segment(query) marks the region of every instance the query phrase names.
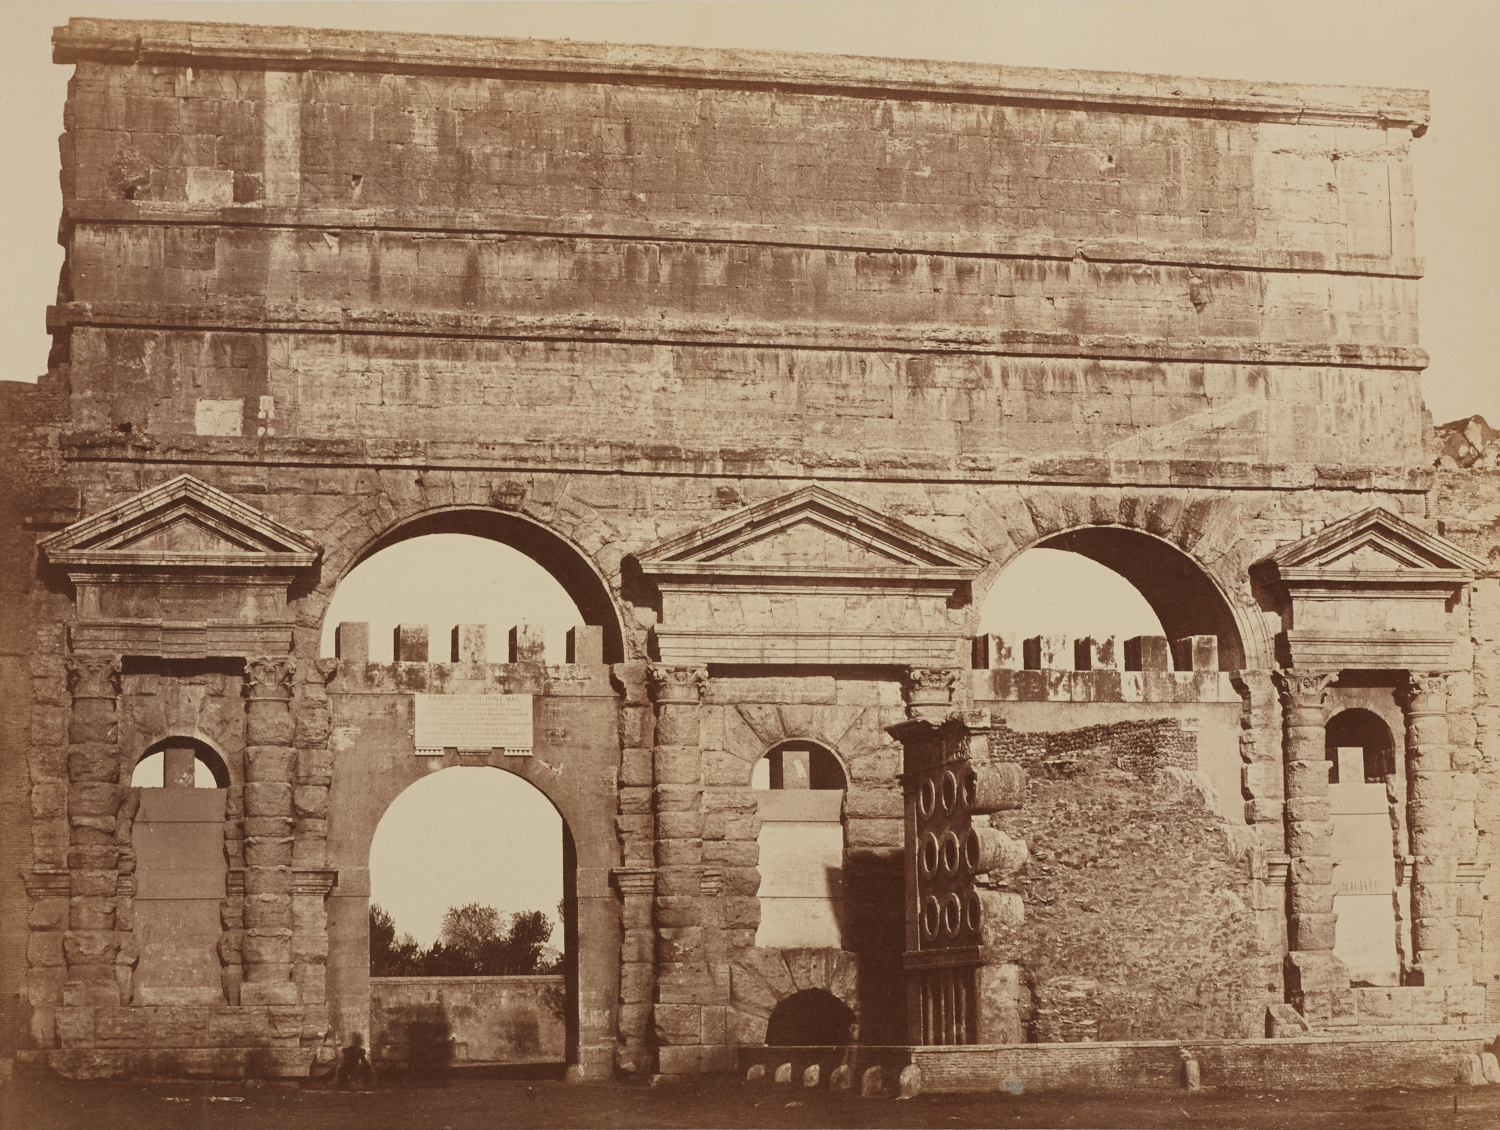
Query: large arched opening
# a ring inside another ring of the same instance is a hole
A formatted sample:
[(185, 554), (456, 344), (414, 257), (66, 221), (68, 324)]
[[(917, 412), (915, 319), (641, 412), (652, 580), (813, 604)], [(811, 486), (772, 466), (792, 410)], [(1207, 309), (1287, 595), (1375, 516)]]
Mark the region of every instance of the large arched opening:
[[(520, 515), (486, 509), (458, 508), (428, 512), (392, 527), (363, 548), (344, 570), (324, 615), (322, 654), (333, 655), (333, 628), (344, 619), (360, 619), (344, 614), (349, 594), (372, 586), (360, 578), (379, 572), (378, 563), (394, 547), (413, 542), (432, 549), (425, 555), (408, 544), (400, 556), (403, 564), (424, 555), (426, 567), (410, 572), (428, 590), (442, 586), (449, 594), (482, 592), (487, 584), (497, 579), (508, 586), (519, 581), (524, 587), (510, 594), (513, 603), (545, 593), (548, 609), (567, 601), (574, 618), (562, 628), (580, 624), (599, 627), (602, 637), (602, 662), (613, 663), (624, 659), (621, 622), (609, 586), (586, 555), (555, 532)], [(471, 541), (491, 543), (490, 574), (478, 575), (472, 571), (483, 555), (464, 545)], [(415, 596), (413, 588), (383, 581), (371, 591)], [(562, 647), (552, 648), (549, 637), (549, 653), (557, 651), (555, 662), (562, 662)], [(490, 625), (497, 636), (513, 624)], [(372, 622), (372, 641), (384, 639)]]
[[(562, 860), (563, 892), (535, 905), (495, 906), (475, 894), (453, 894), (438, 911), (467, 908), (489, 937), (491, 963), (451, 967), (437, 959), (410, 992), (423, 994), (428, 1014), (412, 1015), (376, 1055), (425, 1062), (563, 1061), (579, 1077), (598, 1076), (612, 1053), (619, 980), (620, 911), (607, 879), (619, 860), (613, 791), (600, 785), (619, 764), (618, 697), (602, 665), (622, 652), (620, 627), (606, 584), (576, 547), (525, 518), (492, 511), (453, 509), (415, 517), (371, 541), (346, 568), (324, 611), (322, 654), (337, 658), (328, 673), (328, 785), (325, 865), (336, 877), (327, 902), (327, 996), (331, 1026), (341, 1042), (359, 1034), (377, 1044), (389, 1023), (371, 987), (371, 934), (386, 952), (410, 933), (417, 949), (430, 952), (437, 939), (381, 904), (378, 829), (410, 786), (453, 780), (455, 771), (516, 780), (552, 805), (562, 829), (536, 838), (557, 845), (551, 857)], [(469, 1048), (436, 1012), (436, 986), (449, 976), (561, 977), (563, 1050), (546, 1042), (548, 1016), (539, 1014), (535, 1042), (505, 1019)], [(542, 913), (561, 925), (545, 942), (558, 951), (559, 972), (513, 973), (503, 957), (518, 912)], [(476, 849), (456, 847), (431, 863), (421, 880), (470, 869)], [(440, 811), (398, 839), (413, 857), (449, 821)], [(508, 823), (502, 806), (488, 820), (498, 827)], [(511, 873), (526, 873), (526, 863), (509, 859)], [(410, 973), (397, 959), (387, 973)], [(372, 900), (383, 912), (372, 921)]]
[(521, 776), (489, 766), (456, 766), (422, 776), (397, 796), (382, 815), (370, 843), (370, 1048), (376, 1061), (417, 1069), (498, 1065), (555, 1068), (577, 1060), (577, 974), (576, 853), (568, 826), (548, 796)]
[(1144, 599), (1161, 625), (1162, 633), (1171, 641), (1200, 635), (1217, 637), (1220, 670), (1236, 670), (1245, 667), (1245, 646), (1230, 603), (1208, 573), (1186, 553), (1161, 539), (1140, 531), (1118, 526), (1079, 527), (1041, 540), (1037, 547), (1077, 554), (1100, 565), (1122, 578)]

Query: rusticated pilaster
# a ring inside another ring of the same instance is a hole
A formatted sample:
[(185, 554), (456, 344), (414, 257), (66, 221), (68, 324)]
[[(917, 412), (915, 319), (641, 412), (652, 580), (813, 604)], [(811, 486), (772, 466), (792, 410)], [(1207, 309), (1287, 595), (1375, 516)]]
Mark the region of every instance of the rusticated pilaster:
[(1306, 1014), (1330, 1014), (1332, 995), (1348, 993), (1348, 971), (1334, 955), (1335, 924), (1332, 844), (1333, 840), (1326, 747), (1327, 687), (1336, 679), (1336, 672), (1289, 669), (1274, 672), (1283, 710), (1283, 742), (1289, 899), (1289, 941), (1286, 988), (1292, 1003)]
[(1457, 915), (1459, 861), (1454, 836), (1459, 774), (1453, 771), (1447, 706), (1449, 697), (1443, 674), (1408, 672), (1396, 695), (1406, 715), (1405, 746), (1407, 765), (1407, 813), (1411, 852), (1414, 858), (1411, 893), (1413, 966), (1408, 975), (1409, 983), (1425, 985), (1468, 984), (1472, 979), (1470, 971), (1460, 966)]
[(122, 846), (118, 816), (128, 790), (119, 783), (118, 708), (121, 662), (117, 655), (77, 653), (67, 656), (66, 667), (71, 703), (68, 737), (69, 913), (62, 948), (67, 970), (64, 991), (65, 1007), (115, 1006), (128, 997), (130, 966), (135, 951), (130, 934), (118, 930), (119, 874), (122, 848), (129, 848), (128, 827)]
[(245, 680), (247, 707), (244, 822), (245, 880), (242, 951), (244, 974), (239, 996), (244, 1005), (293, 1004), (300, 999), (292, 974), (292, 885), (294, 745), (290, 702), (295, 663), (289, 656), (248, 659)]

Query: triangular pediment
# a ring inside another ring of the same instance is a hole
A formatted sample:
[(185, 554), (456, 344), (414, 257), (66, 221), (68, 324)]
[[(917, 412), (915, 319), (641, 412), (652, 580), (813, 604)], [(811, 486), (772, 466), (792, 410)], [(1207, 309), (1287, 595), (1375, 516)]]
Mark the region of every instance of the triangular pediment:
[(319, 548), (303, 536), (230, 495), (185, 474), (72, 525), (38, 543), (49, 561), (58, 565), (89, 568), (261, 568), (294, 569), (310, 566), (317, 560)]
[(1322, 576), (1334, 579), (1340, 574), (1381, 574), (1389, 579), (1407, 573), (1415, 579), (1443, 575), (1460, 582), (1471, 580), (1475, 572), (1485, 567), (1483, 563), (1457, 546), (1381, 508), (1372, 508), (1273, 552), (1268, 559), (1283, 578)]
[(647, 576), (800, 577), (810, 578), (955, 582), (969, 581), (987, 562), (963, 548), (878, 513), (816, 485), (746, 509), (639, 554), (637, 558)]

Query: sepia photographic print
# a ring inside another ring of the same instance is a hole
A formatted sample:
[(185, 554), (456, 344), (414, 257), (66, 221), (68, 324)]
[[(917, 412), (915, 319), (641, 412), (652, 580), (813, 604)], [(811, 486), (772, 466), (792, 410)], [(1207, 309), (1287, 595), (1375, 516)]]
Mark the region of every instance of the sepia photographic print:
[(0, 466), (0, 1117), (4, 1129), (411, 1130), (506, 1127), (1492, 1127), (1500, 1123), (1500, 371), (1492, 343), (1500, 280), (1500, 2), (1438, 2), (58, 3), (8, 6), (0, 94), (5, 144)]

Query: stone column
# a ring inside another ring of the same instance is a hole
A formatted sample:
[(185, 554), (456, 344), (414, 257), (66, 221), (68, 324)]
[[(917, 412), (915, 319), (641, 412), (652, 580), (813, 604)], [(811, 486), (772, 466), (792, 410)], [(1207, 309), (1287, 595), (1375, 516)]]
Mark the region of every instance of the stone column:
[(242, 946), (244, 976), (239, 995), (242, 1005), (297, 1004), (299, 999), (297, 983), (292, 980), (292, 923), (293, 777), (295, 757), (290, 701), (294, 662), (289, 656), (248, 659), (246, 667), (247, 718), (246, 726), (244, 827), (245, 875), (244, 930)]
[(1337, 673), (1296, 669), (1274, 672), (1283, 708), (1285, 794), (1289, 864), (1289, 951), (1286, 967), (1286, 990), (1291, 1003), (1310, 1019), (1327, 1023), (1342, 1017), (1344, 998), (1349, 996), (1348, 971), (1334, 955), (1335, 929), (1332, 835), (1326, 752), (1326, 689)]
[(653, 755), (656, 873), (655, 883), (656, 999), (653, 1016), (660, 1072), (669, 1076), (703, 1071), (703, 1005), (716, 1003), (713, 985), (704, 956), (701, 896), (702, 847), (700, 702), (707, 680), (706, 669), (655, 664), (648, 671), (648, 684), (656, 715)]
[(117, 817), (127, 791), (119, 783), (118, 710), (121, 664), (119, 656), (76, 654), (67, 657), (67, 677), (72, 700), (68, 734), (69, 924), (63, 947), (67, 971), (64, 992), (64, 1007), (118, 1006), (121, 1002), (121, 977), (117, 975), (117, 959), (134, 951), (116, 931), (116, 911), (122, 846), (117, 837), (119, 827)]
[(1422, 985), (1458, 985), (1471, 983), (1471, 972), (1460, 965), (1458, 957), (1457, 902), (1458, 859), (1454, 841), (1456, 776), (1452, 768), (1446, 685), (1443, 675), (1408, 672), (1397, 694), (1406, 716), (1405, 744), (1407, 763), (1407, 812), (1411, 854), (1415, 857), (1412, 880), (1412, 947), (1415, 959), (1407, 983)]

